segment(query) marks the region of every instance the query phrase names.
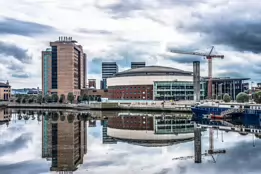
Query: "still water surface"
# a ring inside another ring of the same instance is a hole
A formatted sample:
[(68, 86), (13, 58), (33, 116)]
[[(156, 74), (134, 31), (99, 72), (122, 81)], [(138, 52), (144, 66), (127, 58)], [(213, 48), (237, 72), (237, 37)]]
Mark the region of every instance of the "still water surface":
[[(191, 116), (188, 114), (184, 115), (176, 114), (156, 114), (151, 113), (141, 114), (134, 113), (130, 114), (126, 114), (118, 112), (91, 112), (92, 119), (89, 114), (81, 112), (60, 110), (0, 110), (0, 174), (39, 174), (66, 171), (67, 173), (114, 174), (191, 174), (207, 173), (210, 174), (257, 173), (261, 173), (261, 144), (257, 134), (256, 135), (250, 134), (246, 135), (233, 132), (226, 132), (214, 130), (213, 139), (214, 145), (214, 149), (225, 149), (227, 153), (216, 155), (202, 157), (202, 163), (198, 164), (194, 163), (194, 159), (178, 160), (172, 158), (194, 156), (194, 126), (190, 122)], [(209, 148), (209, 129), (202, 129), (201, 145), (202, 153), (206, 152)], [(109, 117), (103, 120), (104, 116)]]

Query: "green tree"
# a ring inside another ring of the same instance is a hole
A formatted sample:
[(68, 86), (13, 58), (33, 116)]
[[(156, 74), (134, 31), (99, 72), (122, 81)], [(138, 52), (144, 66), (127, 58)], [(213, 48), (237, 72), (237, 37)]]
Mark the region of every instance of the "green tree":
[(89, 101), (94, 101), (94, 96), (92, 95), (89, 96)]
[(34, 97), (32, 96), (31, 95), (28, 99), (28, 103), (33, 103), (34, 101)]
[(22, 101), (22, 103), (26, 103), (26, 98), (23, 98)]
[(81, 103), (83, 101), (83, 97), (82, 96), (78, 96), (77, 99), (78, 103)]
[(243, 92), (241, 92), (236, 96), (236, 100), (238, 103), (242, 103), (249, 102), (249, 95)]
[(59, 103), (63, 103), (65, 99), (65, 95), (63, 94), (61, 94), (59, 101)]
[(37, 103), (42, 103), (42, 95), (38, 95), (37, 98)]
[(16, 100), (17, 103), (21, 103), (22, 99), (22, 97), (19, 93), (16, 97), (17, 97)]
[(68, 92), (67, 99), (67, 100), (71, 102), (72, 103), (73, 102), (75, 97), (74, 96), (72, 92), (70, 92), (69, 94)]
[(220, 100), (222, 100), (222, 96), (220, 95), (218, 95), (217, 99)]
[(52, 94), (52, 101), (56, 103), (58, 102), (59, 98), (57, 94)]
[(254, 92), (253, 97), (254, 101), (259, 104), (261, 103), (261, 91), (259, 91), (255, 93)]
[(98, 103), (99, 102), (101, 102), (101, 97), (99, 95), (97, 98)]
[(87, 101), (88, 99), (88, 95), (86, 94), (84, 94), (82, 99), (84, 100), (82, 101)]
[(230, 102), (231, 100), (231, 96), (230, 98), (229, 94), (224, 94), (223, 98), (224, 102)]

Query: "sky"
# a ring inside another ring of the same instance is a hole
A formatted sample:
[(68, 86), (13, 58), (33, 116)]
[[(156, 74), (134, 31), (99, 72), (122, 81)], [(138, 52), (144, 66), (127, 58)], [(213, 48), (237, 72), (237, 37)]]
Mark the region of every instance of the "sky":
[(183, 51), (195, 51), (208, 53), (211, 47), (215, 46), (213, 54), (225, 54), (225, 60), (215, 59), (213, 63), (213, 76), (232, 77), (249, 77), (256, 82), (260, 81), (261, 65), (260, 47), (261, 41), (260, 19), (261, 15), (261, 2), (254, 0), (243, 1), (235, 0), (130, 0), (77, 0), (77, 2), (70, 0), (10, 0), (6, 1), (0, 0), (0, 81), (4, 82), (8, 79), (13, 88), (36, 87), (41, 87), (41, 52), (49, 46), (49, 42), (58, 40), (59, 36), (68, 36), (78, 41), (83, 47), (88, 58), (87, 67), (88, 73), (87, 78), (94, 78), (98, 80), (101, 78), (101, 61), (117, 61), (120, 71), (130, 69), (130, 61), (145, 61), (147, 65), (154, 65), (167, 66), (192, 71), (192, 61), (201, 60), (201, 76), (207, 76), (207, 64), (203, 57), (177, 54), (170, 53), (167, 48), (171, 48)]
[[(223, 143), (221, 137), (220, 131), (218, 136), (214, 131), (214, 149), (224, 149), (228, 152), (215, 157), (216, 163), (211, 162), (211, 157), (202, 158), (202, 164), (194, 164), (193, 159), (182, 161), (173, 161), (172, 158), (177, 157), (194, 155), (193, 149), (194, 145), (193, 141), (164, 147), (146, 147), (120, 142), (116, 144), (102, 144), (102, 127), (100, 121), (96, 121), (96, 127), (87, 127), (87, 154), (85, 154), (83, 163), (74, 174), (83, 174), (87, 173), (96, 174), (102, 174), (107, 173), (120, 174), (124, 173), (129, 174), (199, 174), (203, 173), (214, 174), (232, 174), (236, 173), (241, 174), (259, 174), (261, 169), (260, 163), (261, 155), (261, 142), (259, 138), (255, 140), (255, 147), (253, 147), (252, 135), (243, 136), (237, 133), (229, 132), (223, 134)], [(25, 124), (25, 120), (15, 120), (14, 116), (8, 127), (5, 125), (0, 125), (0, 146), (1, 150), (0, 155), (0, 168), (3, 173), (10, 174), (15, 174), (18, 172), (21, 174), (48, 174), (52, 162), (41, 158), (42, 154), (42, 125), (35, 120), (29, 119)], [(209, 148), (209, 141), (208, 132), (202, 132), (202, 153)]]

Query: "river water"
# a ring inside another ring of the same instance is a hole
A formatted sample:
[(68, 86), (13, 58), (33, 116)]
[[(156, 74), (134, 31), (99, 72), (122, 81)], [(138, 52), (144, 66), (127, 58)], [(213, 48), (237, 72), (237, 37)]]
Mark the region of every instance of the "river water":
[[(90, 174), (197, 174), (207, 173), (210, 174), (257, 173), (261, 173), (261, 145), (258, 134), (241, 134), (234, 132), (213, 130), (212, 135), (213, 149), (226, 150), (226, 153), (202, 156), (202, 163), (195, 163), (194, 158), (195, 153), (194, 138), (194, 126), (191, 122), (191, 114), (165, 113), (151, 113), (103, 112), (98, 111), (89, 113), (70, 110), (28, 110), (24, 109), (14, 110), (2, 110), (0, 112), (0, 174), (38, 174), (67, 171), (67, 173)], [(206, 153), (210, 146), (210, 133), (209, 129), (201, 129), (201, 154)], [(184, 157), (184, 160), (177, 159), (173, 160), (173, 158)]]

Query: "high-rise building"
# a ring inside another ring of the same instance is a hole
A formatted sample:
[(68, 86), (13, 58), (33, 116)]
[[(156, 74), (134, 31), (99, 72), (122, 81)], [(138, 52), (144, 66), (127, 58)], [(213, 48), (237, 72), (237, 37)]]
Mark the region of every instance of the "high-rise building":
[(88, 87), (91, 88), (95, 88), (96, 90), (96, 79), (88, 79)]
[(145, 67), (146, 65), (146, 63), (144, 62), (131, 62), (131, 69)]
[[(87, 151), (87, 130), (86, 121), (76, 119), (77, 115), (73, 113), (67, 112), (50, 112), (45, 115), (42, 120), (42, 158), (46, 158), (52, 162), (51, 164), (50, 171), (54, 171), (58, 172), (62, 171), (67, 172), (72, 172), (77, 170), (78, 165), (83, 164), (83, 158)], [(53, 119), (48, 119), (49, 115), (53, 117), (58, 116), (58, 121), (51, 120)]]
[(118, 73), (118, 66), (116, 62), (102, 62), (102, 76), (101, 89), (107, 89), (107, 79), (108, 77), (112, 77), (114, 74)]
[(71, 92), (76, 96), (80, 96), (80, 90), (86, 87), (86, 55), (83, 51), (82, 45), (76, 45), (77, 41), (74, 40), (70, 37), (59, 37), (59, 40), (50, 43), (50, 48), (46, 49), (46, 51), (42, 51), (42, 85), (43, 95), (52, 94), (56, 93), (59, 95), (63, 94), (66, 95)]

